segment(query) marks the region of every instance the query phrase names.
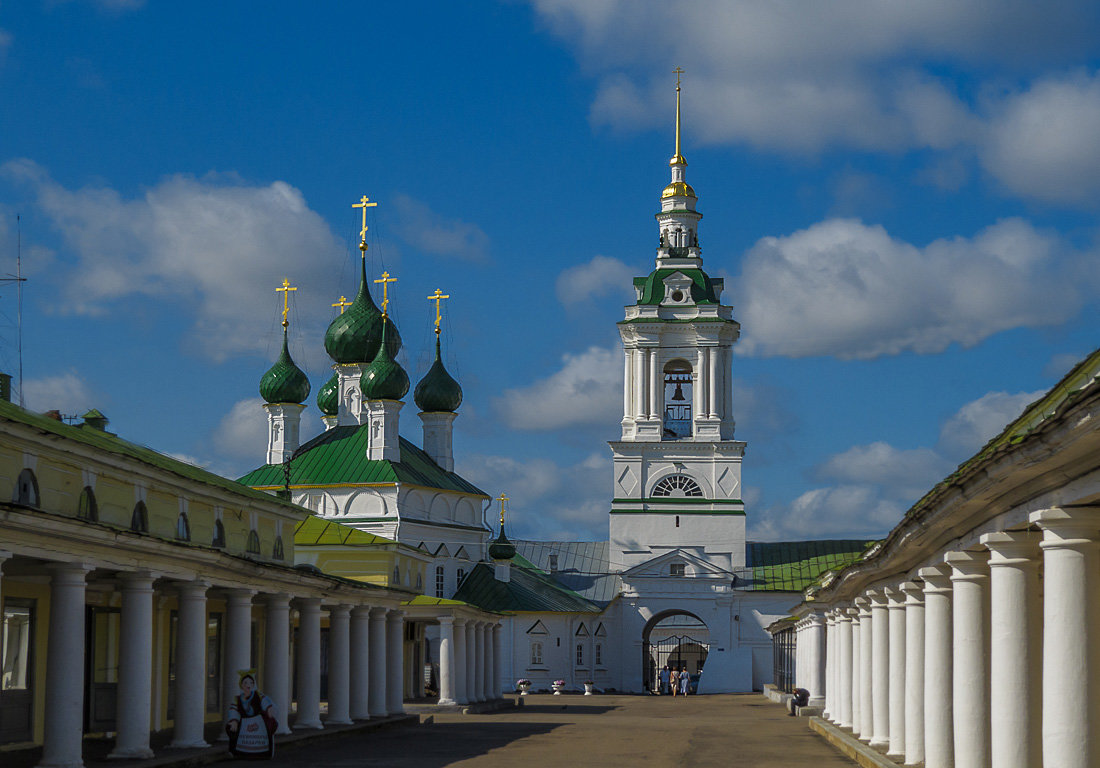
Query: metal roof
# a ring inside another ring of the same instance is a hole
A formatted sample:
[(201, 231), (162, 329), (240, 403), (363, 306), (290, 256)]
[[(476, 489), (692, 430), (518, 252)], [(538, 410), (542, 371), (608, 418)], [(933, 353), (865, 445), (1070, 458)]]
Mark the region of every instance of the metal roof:
[[(400, 438), (401, 462), (367, 459), (369, 425), (347, 425), (327, 430), (301, 446), (291, 460), (290, 487), (312, 486), (383, 485), (399, 483), (459, 492), (489, 498), (486, 493), (455, 473), (442, 469), (421, 449), (404, 438)], [(284, 485), (284, 470), (281, 464), (267, 464), (243, 476), (238, 482), (257, 488), (278, 488)]]
[[(621, 592), (621, 579), (609, 559), (609, 541), (586, 542), (514, 540), (517, 553), (538, 569), (549, 574), (556, 581), (590, 601), (604, 605), (612, 601)], [(550, 555), (557, 555), (556, 569), (551, 569)]]
[(876, 540), (865, 539), (781, 542), (747, 542), (746, 549), (747, 561), (746, 568), (737, 571), (736, 588), (751, 591), (801, 591), (811, 584), (822, 574), (829, 570), (838, 570), (858, 559)]
[(479, 562), (463, 581), (453, 598), (488, 610), (502, 612), (600, 612), (603, 608), (561, 585), (548, 575), (519, 563), (512, 561), (509, 581), (505, 582), (495, 579), (495, 566)]

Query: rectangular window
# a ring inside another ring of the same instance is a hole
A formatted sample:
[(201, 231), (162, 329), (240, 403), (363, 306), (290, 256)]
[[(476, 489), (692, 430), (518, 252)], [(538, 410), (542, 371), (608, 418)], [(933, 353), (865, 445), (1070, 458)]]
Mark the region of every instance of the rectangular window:
[(436, 591), (436, 597), (443, 598), (445, 590), (445, 570), (443, 566), (436, 566), (436, 583), (435, 587)]
[(681, 577), (685, 576), (685, 564), (681, 563), (674, 563), (670, 565), (670, 576), (677, 576)]
[(542, 654), (543, 650), (541, 642), (536, 641), (531, 643), (531, 666), (537, 666), (542, 665), (543, 661)]
[(596, 666), (602, 666), (602, 644), (596, 644), (594, 651), (594, 662)]
[(463, 580), (466, 572), (462, 569), (458, 569), (456, 577), (456, 588), (460, 586)]
[(583, 644), (578, 644), (576, 647), (576, 664), (579, 668), (584, 666), (584, 648)]

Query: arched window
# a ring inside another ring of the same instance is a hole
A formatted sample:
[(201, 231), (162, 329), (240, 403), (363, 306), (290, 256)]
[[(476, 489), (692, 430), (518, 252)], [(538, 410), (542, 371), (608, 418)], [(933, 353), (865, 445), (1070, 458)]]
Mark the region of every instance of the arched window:
[(273, 548), (273, 559), (280, 561), (285, 560), (283, 540), (281, 536), (277, 536)]
[(90, 486), (85, 486), (82, 491), (78, 501), (78, 518), (84, 520), (94, 522), (98, 522), (98, 509), (95, 497), (94, 492)]
[(689, 476), (681, 474), (667, 476), (657, 483), (652, 492), (652, 497), (702, 497), (703, 493), (698, 484)]
[(416, 585), (415, 587), (418, 592), (423, 590), (423, 581), (422, 574), (418, 571), (416, 579)]
[(216, 548), (225, 548), (226, 544), (226, 537), (224, 525), (220, 519), (215, 520), (212, 542), (212, 546)]
[(393, 581), (395, 585), (400, 585), (400, 569), (398, 565), (395, 565), (393, 572)]
[(149, 529), (148, 518), (148, 513), (146, 505), (143, 501), (138, 501), (135, 505), (132, 514), (130, 526), (130, 531), (141, 533), (148, 533)]
[(680, 439), (692, 436), (692, 418), (693, 378), (691, 365), (686, 360), (676, 359), (666, 364), (664, 368), (664, 392), (663, 439)]
[(436, 583), (435, 585), (436, 597), (440, 598), (444, 597), (445, 587), (445, 571), (444, 566), (437, 566), (435, 570), (435, 575)]
[(191, 537), (189, 522), (186, 514), (180, 513), (177, 519), (176, 539), (180, 541), (190, 541)]
[(13, 495), (13, 502), (20, 505), (31, 507), (39, 507), (40, 503), (39, 486), (34, 472), (28, 468), (24, 468), (19, 475), (17, 481), (15, 491)]
[(256, 529), (251, 529), (248, 536), (246, 551), (251, 554), (260, 554), (260, 540)]

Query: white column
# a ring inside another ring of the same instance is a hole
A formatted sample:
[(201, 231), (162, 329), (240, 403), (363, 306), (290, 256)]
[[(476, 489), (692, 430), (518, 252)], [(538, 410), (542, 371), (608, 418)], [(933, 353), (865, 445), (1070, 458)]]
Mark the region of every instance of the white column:
[(370, 639), (369, 635), (370, 617), (370, 606), (356, 606), (350, 613), (349, 644), (350, 666), (349, 715), (354, 720), (366, 720), (370, 718), (369, 701), (370, 667)]
[(328, 680), (328, 711), (325, 723), (336, 725), (351, 724), (350, 707), (350, 605), (336, 605), (329, 608)]
[(900, 586), (906, 597), (905, 611), (905, 765), (914, 765), (924, 761), (924, 675), (925, 653), (924, 596), (923, 585), (915, 582), (905, 582)]
[(990, 550), (990, 668), (996, 672), (990, 677), (991, 768), (1025, 768), (1042, 765), (1042, 735), (1041, 722), (1042, 622), (1040, 610), (1038, 569), (1041, 534), (1026, 532), (1011, 533), (1000, 532), (982, 535), (980, 542)]
[(624, 419), (634, 419), (634, 414), (632, 404), (633, 389), (631, 371), (632, 371), (631, 360), (632, 350), (628, 348), (624, 348)]
[(404, 612), (399, 610), (391, 610), (387, 616), (386, 622), (387, 666), (386, 673), (387, 677), (386, 685), (387, 715), (404, 714), (403, 702), (404, 620)]
[(320, 678), (321, 664), (320, 635), (321, 623), (320, 608), (321, 600), (316, 598), (298, 599), (299, 622), (296, 661), (297, 714), (294, 724), (295, 729), (321, 729), (323, 726), (320, 719)]
[(905, 742), (906, 662), (906, 595), (897, 586), (884, 589), (888, 604), (888, 652), (889, 680), (888, 723), (888, 757), (900, 759), (905, 756)]
[(860, 737), (863, 723), (862, 710), (862, 673), (863, 669), (862, 658), (862, 642), (861, 610), (853, 601), (853, 607), (847, 609), (852, 620), (851, 661), (852, 667), (851, 690), (851, 726), (853, 733), (856, 737)]
[(454, 660), (454, 677), (455, 703), (461, 705), (468, 704), (470, 700), (467, 691), (467, 667), (468, 663), (467, 652), (467, 619), (456, 617), (454, 621), (454, 650), (453, 654)]
[(477, 695), (478, 665), (478, 659), (476, 637), (476, 622), (469, 620), (466, 626), (466, 694), (469, 702), (474, 703), (481, 700)]
[(988, 552), (947, 552), (944, 561), (952, 569), (951, 578), (953, 586), (953, 682), (955, 761), (956, 768), (989, 768), (990, 736), (987, 608), (988, 604)]
[(440, 616), (438, 620), (440, 629), (439, 654), (439, 686), (440, 690), (438, 704), (447, 706), (456, 704), (455, 696), (454, 673), (455, 660), (454, 633), (454, 618), (449, 616)]
[(502, 698), (503, 692), (503, 628), (501, 624), (497, 623), (492, 626), (492, 634), (493, 686), (491, 692), (491, 699), (498, 699)]
[(945, 566), (933, 566), (920, 569), (918, 573), (924, 584), (925, 610), (924, 717), (925, 740), (924, 745), (925, 768), (952, 768), (954, 764), (952, 638), (952, 583), (950, 579), (950, 569)]
[(852, 653), (852, 619), (847, 608), (840, 608), (837, 614), (837, 626), (839, 639), (838, 648), (837, 681), (837, 709), (834, 722), (842, 728), (852, 728), (852, 684), (853, 676)]
[(805, 648), (802, 638), (803, 620), (799, 620), (795, 625), (793, 630), (795, 639), (794, 679), (793, 684), (793, 688), (804, 688), (803, 679), (804, 664), (803, 659)]
[[(251, 619), (252, 601), (255, 591), (246, 589), (227, 589), (225, 593), (226, 610), (224, 662), (222, 666), (223, 709), (227, 709), (230, 703), (239, 693), (239, 672), (251, 668)], [(219, 741), (228, 741), (228, 736), (223, 732), (219, 737)]]
[(634, 385), (635, 415), (637, 420), (644, 420), (646, 416), (647, 391), (646, 380), (645, 353), (643, 348), (638, 347), (633, 350), (635, 363), (634, 368)]
[(150, 747), (152, 680), (153, 577), (149, 572), (123, 574), (120, 579), (122, 588), (121, 633), (119, 651), (119, 674), (117, 692), (116, 720), (118, 729), (114, 748), (109, 758), (151, 758), (154, 754)]
[(825, 671), (825, 623), (823, 615), (816, 612), (807, 617), (807, 625), (802, 635), (806, 639), (807, 652), (805, 658), (807, 669), (804, 678), (810, 696), (808, 704), (812, 707), (820, 707), (824, 705), (826, 680)]
[(483, 691), (483, 696), (486, 701), (491, 701), (496, 697), (493, 695), (492, 684), (493, 663), (492, 654), (492, 632), (489, 623), (483, 623), (481, 630), (483, 641), (483, 678), (484, 682)]
[[(699, 347), (697, 351), (695, 369), (695, 388), (693, 392), (693, 411), (691, 415), (692, 421), (705, 416), (708, 410), (706, 405), (708, 388), (706, 372), (706, 347)], [(796, 654), (797, 652), (797, 639), (796, 641)]]
[(887, 748), (889, 744), (889, 694), (890, 688), (888, 603), (881, 589), (868, 592), (871, 601), (872, 619), (872, 659), (871, 668), (872, 682), (873, 734), (869, 745), (875, 748)]
[(834, 614), (831, 609), (825, 615), (825, 701), (822, 715), (825, 719), (832, 720), (834, 705), (833, 701), (836, 690), (833, 669), (837, 645), (835, 633), (835, 623)]
[(370, 663), (369, 678), (368, 709), (371, 718), (386, 717), (388, 713), (387, 700), (387, 643), (386, 620), (388, 609), (381, 607), (370, 608), (370, 623), (369, 656)]
[(876, 628), (873, 624), (871, 602), (866, 598), (860, 598), (856, 601), (860, 608), (860, 739), (870, 743), (875, 732), (874, 724), (873, 687), (874, 676), (873, 667), (873, 642)]
[(712, 347), (707, 347), (707, 358), (708, 380), (707, 394), (708, 410), (708, 415), (713, 418), (717, 416), (717, 409), (716, 405), (717, 397), (717, 350)]
[(1100, 672), (1097, 656), (1100, 643), (1097, 633), (1098, 530), (1100, 526), (1100, 508), (1089, 507), (1072, 509), (1052, 508), (1031, 513), (1030, 521), (1042, 527), (1043, 576), (1042, 759), (1046, 768), (1095, 768), (1100, 762), (1100, 730), (1095, 722), (1100, 696), (1097, 690), (1097, 677)]
[(85, 607), (86, 575), (90, 568), (81, 564), (59, 564), (51, 564), (49, 623), (47, 643), (45, 694), (44, 741), (39, 768), (83, 768), (82, 753), (83, 729), (83, 698), (80, 692), (83, 687), (85, 659)]
[(270, 594), (265, 597), (265, 633), (264, 678), (260, 683), (261, 689), (273, 702), (276, 717), (279, 724), (277, 734), (290, 734), (289, 717), (291, 698), (290, 671), (291, 666), (290, 653), (290, 596), (285, 594)]
[(474, 684), (474, 696), (476, 701), (481, 702), (485, 701), (484, 678), (484, 662), (485, 656), (484, 651), (485, 639), (484, 624), (481, 622), (477, 622), (475, 628), (475, 666), (476, 672)]
[(663, 388), (662, 383), (662, 378), (659, 373), (658, 366), (658, 356), (656, 348), (651, 347), (647, 350), (649, 357), (649, 367), (650, 371), (649, 380), (649, 410), (651, 419), (659, 418), (658, 404), (660, 393)]
[(176, 645), (174, 727), (171, 748), (191, 748), (208, 746), (204, 738), (206, 668), (207, 597), (206, 593), (210, 583), (198, 581), (178, 584), (178, 603)]

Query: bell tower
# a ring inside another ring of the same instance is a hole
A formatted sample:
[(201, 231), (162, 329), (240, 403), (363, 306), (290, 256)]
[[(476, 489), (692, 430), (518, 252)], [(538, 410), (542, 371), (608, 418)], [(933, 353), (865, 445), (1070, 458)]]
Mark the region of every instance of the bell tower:
[(745, 444), (734, 439), (731, 384), (732, 347), (741, 331), (730, 306), (721, 303), (724, 280), (710, 277), (703, 269), (698, 233), (697, 195), (686, 179), (687, 162), (680, 149), (680, 73), (677, 68), (675, 151), (669, 162), (672, 181), (662, 190), (657, 218), (659, 237), (654, 270), (647, 276), (634, 278), (635, 304), (626, 307), (625, 317), (618, 325), (624, 349), (624, 405), (621, 439), (610, 443), (614, 456), (614, 493), (610, 522), (611, 556), (624, 570), (673, 549), (685, 549), (723, 569), (742, 567), (745, 561), (745, 521), (741, 490), (741, 465)]

